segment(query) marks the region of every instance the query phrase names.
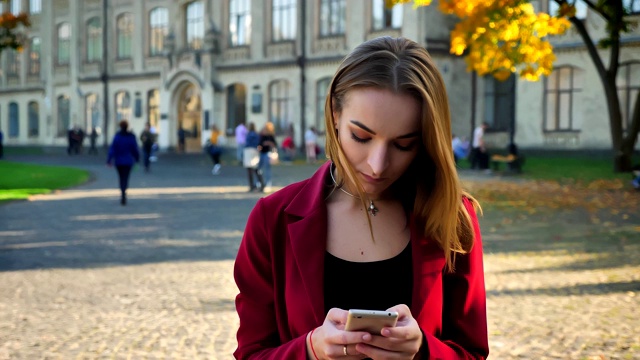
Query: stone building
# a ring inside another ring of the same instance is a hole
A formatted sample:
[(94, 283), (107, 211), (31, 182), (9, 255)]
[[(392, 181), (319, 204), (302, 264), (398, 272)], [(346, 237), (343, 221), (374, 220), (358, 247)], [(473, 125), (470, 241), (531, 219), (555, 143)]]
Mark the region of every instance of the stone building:
[[(292, 124), (299, 145), (305, 129), (311, 125), (324, 132), (324, 100), (330, 79), (342, 58), (360, 42), (383, 35), (408, 37), (424, 45), (440, 68), (449, 92), (454, 133), (469, 137), (474, 126), (485, 120), (491, 125), (490, 142), (496, 147), (504, 147), (511, 137), (522, 147), (548, 147), (576, 149), (610, 148), (606, 104), (594, 68), (576, 33), (556, 38), (558, 59), (554, 74), (543, 81), (531, 83), (513, 77), (504, 83), (469, 73), (462, 59), (448, 53), (449, 34), (455, 19), (441, 15), (436, 6), (415, 9), (409, 4), (386, 9), (383, 0), (47, 0), (12, 0), (4, 4), (14, 12), (25, 11), (31, 14), (33, 26), (28, 29), (24, 51), (3, 51), (0, 79), (0, 125), (8, 145), (67, 146), (67, 129), (76, 124), (87, 131), (94, 127), (100, 129), (99, 144), (109, 143), (120, 119), (128, 119), (135, 133), (139, 133), (148, 120), (158, 131), (160, 148), (176, 148), (179, 128), (185, 130), (187, 151), (199, 152), (213, 123), (230, 133), (239, 122), (254, 122), (259, 129), (267, 120), (273, 121), (280, 135)], [(625, 38), (622, 56), (624, 63), (619, 90), (632, 98), (640, 87), (640, 36), (637, 30)], [(585, 12), (587, 23), (592, 31), (602, 31), (603, 24)], [(549, 11), (548, 2), (533, 2), (542, 11)], [(640, 13), (640, 0), (624, 0), (631, 3)]]

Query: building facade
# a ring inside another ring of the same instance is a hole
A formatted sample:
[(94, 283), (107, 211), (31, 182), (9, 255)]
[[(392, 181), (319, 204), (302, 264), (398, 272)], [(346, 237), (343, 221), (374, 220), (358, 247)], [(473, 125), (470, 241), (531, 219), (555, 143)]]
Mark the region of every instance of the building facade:
[[(490, 77), (478, 77), (466, 71), (465, 61), (448, 53), (449, 34), (455, 22), (439, 12), (436, 6), (414, 9), (409, 3), (386, 10), (383, 0), (83, 0), (12, 0), (5, 4), (14, 12), (27, 11), (33, 19), (22, 52), (4, 51), (1, 58), (0, 91), (0, 125), (8, 145), (67, 146), (67, 130), (76, 124), (87, 131), (94, 127), (100, 130), (99, 144), (109, 144), (120, 119), (128, 119), (134, 131), (139, 134), (147, 121), (158, 130), (160, 147), (168, 150), (177, 146), (179, 128), (185, 130), (187, 151), (199, 152), (208, 137), (208, 129), (214, 124), (231, 135), (238, 122), (254, 122), (259, 129), (266, 121), (272, 121), (280, 134), (293, 125), (297, 143), (302, 144), (304, 130), (311, 125), (324, 132), (324, 102), (330, 79), (342, 58), (363, 41), (384, 35), (408, 37), (422, 44), (428, 49), (442, 73), (450, 96), (453, 133), (468, 137), (476, 124), (486, 121), (492, 126), (488, 139), (494, 147), (504, 147), (512, 137), (521, 147), (548, 147), (574, 149), (609, 148), (611, 144), (603, 91), (591, 62), (576, 33), (570, 33), (556, 39), (558, 60), (554, 74), (543, 81), (532, 83), (513, 78), (501, 83)], [(618, 87), (627, 100), (634, 97), (640, 87), (640, 40), (638, 30), (626, 36), (622, 53), (624, 78)], [(587, 12), (585, 18), (592, 31), (602, 31), (603, 24)], [(541, 11), (550, 11), (548, 2), (534, 2)]]

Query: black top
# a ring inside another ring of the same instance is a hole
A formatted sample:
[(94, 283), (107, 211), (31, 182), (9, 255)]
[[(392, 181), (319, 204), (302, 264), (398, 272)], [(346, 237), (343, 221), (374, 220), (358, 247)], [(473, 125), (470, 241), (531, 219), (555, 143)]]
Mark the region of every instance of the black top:
[(270, 144), (266, 143), (268, 142), (272, 142), (277, 145), (276, 138), (272, 135), (268, 135), (260, 134), (259, 140), (261, 148), (260, 152), (262, 153), (266, 153), (270, 152), (272, 148)]
[(403, 251), (393, 258), (371, 262), (352, 262), (338, 258), (327, 252), (325, 256), (324, 285), (324, 303), (325, 315), (333, 306), (345, 310), (352, 309), (385, 310), (400, 303), (411, 307), (413, 280), (411, 245), (410, 241)]

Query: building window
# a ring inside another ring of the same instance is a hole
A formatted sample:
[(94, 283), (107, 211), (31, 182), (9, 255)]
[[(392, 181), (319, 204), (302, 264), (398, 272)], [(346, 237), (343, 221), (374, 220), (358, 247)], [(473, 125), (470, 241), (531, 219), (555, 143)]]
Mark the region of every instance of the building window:
[(36, 14), (40, 14), (42, 10), (41, 0), (30, 0), (29, 6), (29, 10), (32, 15)]
[(402, 4), (395, 5), (391, 8), (387, 8), (385, 5), (386, 0), (372, 0), (372, 12), (373, 30), (382, 30), (392, 28), (397, 29), (402, 27), (403, 15), (403, 8)]
[(126, 120), (131, 121), (131, 105), (130, 96), (127, 91), (119, 91), (116, 95), (116, 129), (118, 123), (122, 120)]
[(6, 73), (8, 78), (19, 78), (20, 74), (20, 54), (17, 50), (9, 49), (7, 52), (7, 69)]
[(345, 13), (346, 4), (345, 0), (321, 0), (320, 19), (320, 36), (330, 36), (343, 35), (345, 32), (345, 25), (346, 11)]
[(623, 4), (626, 9), (627, 9), (629, 13), (634, 14), (639, 14), (640, 12), (640, 0), (623, 0)]
[(324, 78), (317, 81), (316, 86), (316, 124), (315, 126), (319, 133), (323, 133), (326, 129), (325, 128), (325, 104), (328, 91), (331, 80), (331, 78)]
[(88, 63), (95, 62), (99, 62), (102, 58), (102, 30), (101, 21), (99, 17), (95, 17), (90, 19), (87, 23), (87, 36), (86, 59)]
[[(582, 1), (576, 0), (574, 5), (576, 9), (575, 17), (582, 20), (586, 19), (587, 15), (587, 11), (588, 9), (587, 4)], [(553, 16), (557, 15), (559, 7), (559, 4), (553, 0), (549, 0), (548, 5), (548, 9), (549, 9), (548, 13)], [(640, 1), (638, 0), (631, 0), (634, 1)]]
[(38, 137), (39, 133), (39, 105), (36, 101), (31, 101), (28, 105), (28, 137)]
[(618, 94), (620, 103), (623, 122), (623, 129), (626, 131), (631, 123), (636, 99), (640, 90), (640, 62), (633, 62), (620, 65), (616, 82), (618, 85)]
[(240, 46), (249, 44), (251, 35), (251, 17), (250, 0), (230, 0), (230, 11), (229, 21), (230, 43), (231, 46)]
[(574, 97), (580, 90), (575, 87), (575, 81), (576, 69), (572, 67), (559, 67), (554, 70), (552, 74), (545, 78), (545, 105), (544, 131), (572, 131), (576, 130), (573, 123), (574, 101)]
[(484, 121), (488, 123), (490, 131), (506, 131), (510, 130), (515, 118), (515, 91), (516, 77), (512, 73), (508, 80), (502, 81), (496, 80), (492, 75), (484, 76)]
[(132, 55), (133, 22), (133, 17), (131, 13), (124, 13), (119, 15), (117, 19), (117, 55), (118, 59), (130, 59)]
[(59, 25), (57, 31), (57, 65), (68, 65), (70, 60), (70, 46), (71, 32), (71, 28), (70, 24), (65, 22)]
[(67, 95), (62, 95), (57, 98), (57, 116), (58, 120), (57, 137), (66, 137), (68, 132), (70, 129), (70, 99)]
[(85, 96), (85, 129), (87, 134), (90, 134), (93, 128), (99, 129), (101, 127), (100, 120), (100, 105), (98, 101), (98, 95), (94, 93), (91, 93)]
[(204, 7), (202, 1), (195, 1), (187, 5), (186, 14), (186, 27), (187, 43), (190, 49), (202, 49), (204, 37)]
[(11, 102), (9, 105), (9, 123), (8, 136), (11, 138), (17, 138), (19, 135), (19, 108), (17, 103)]
[(273, 42), (291, 40), (295, 39), (297, 18), (296, 15), (296, 0), (273, 0), (272, 11), (272, 38)]
[(159, 104), (160, 100), (159, 89), (153, 89), (147, 92), (148, 97), (147, 101), (148, 111), (147, 110), (148, 116), (148, 120), (152, 128), (158, 129), (158, 126), (160, 117)]
[(288, 81), (284, 80), (278, 80), (271, 83), (269, 87), (269, 100), (270, 108), (269, 121), (273, 122), (278, 133), (280, 133), (287, 128), (288, 124), (291, 123), (293, 112), (292, 108), (293, 102), (290, 97), (291, 87)]
[(10, 6), (11, 12), (12, 13), (15, 15), (20, 14), (18, 13), (22, 12), (22, 0), (11, 0)]
[(41, 53), (41, 41), (39, 37), (35, 37), (31, 39), (29, 49), (29, 59), (28, 72), (29, 76), (35, 77), (39, 77), (41, 67), (40, 63)]
[(164, 48), (164, 38), (168, 35), (169, 27), (169, 17), (167, 8), (158, 7), (151, 11), (149, 17), (150, 34), (149, 43), (149, 52), (150, 56), (159, 56), (163, 54)]

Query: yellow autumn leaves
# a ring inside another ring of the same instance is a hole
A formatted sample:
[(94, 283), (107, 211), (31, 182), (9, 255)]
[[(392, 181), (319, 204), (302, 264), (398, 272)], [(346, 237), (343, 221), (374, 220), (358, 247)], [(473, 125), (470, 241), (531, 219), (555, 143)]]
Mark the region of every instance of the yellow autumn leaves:
[[(550, 74), (555, 56), (551, 45), (546, 38), (547, 36), (562, 34), (569, 28), (570, 24), (566, 17), (575, 13), (575, 7), (565, 4), (560, 9), (558, 17), (543, 13), (536, 13), (533, 6), (529, 1), (519, 0), (441, 0), (438, 5), (442, 13), (456, 15), (460, 20), (451, 34), (450, 52), (457, 55), (465, 55), (469, 70), (475, 71), (480, 75), (493, 74), (498, 80), (505, 80), (513, 73), (518, 73), (522, 78), (536, 82), (541, 76)], [(430, 5), (430, 0), (386, 0), (387, 5), (391, 6), (400, 3), (413, 2), (414, 7)]]

